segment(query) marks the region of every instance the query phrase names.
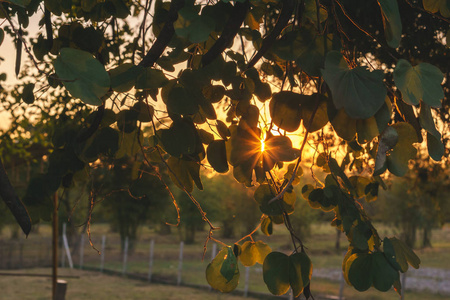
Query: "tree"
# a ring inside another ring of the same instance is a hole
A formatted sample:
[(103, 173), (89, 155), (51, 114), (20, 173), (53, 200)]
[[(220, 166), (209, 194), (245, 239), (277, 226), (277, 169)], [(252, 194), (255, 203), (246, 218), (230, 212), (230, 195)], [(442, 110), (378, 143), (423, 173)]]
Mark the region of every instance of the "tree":
[[(31, 116), (35, 124), (44, 124), (44, 140), (52, 143), (46, 149), (48, 168), (31, 182), (23, 199), (34, 222), (48, 215), (50, 195), (64, 188), (82, 172), (92, 173), (99, 162), (108, 161), (116, 166), (117, 160), (128, 157), (138, 159), (169, 188), (161, 174), (167, 171), (172, 181), (190, 199), (209, 228), (208, 242), (217, 228), (192, 193), (195, 188), (204, 189), (200, 174), (206, 170), (218, 173), (232, 172), (235, 179), (247, 187), (256, 186), (254, 196), (262, 214), (260, 228), (266, 234), (271, 234), (274, 224), (284, 224), (290, 232), (293, 250), (291, 255), (268, 251), (268, 246), (253, 240), (254, 229), (233, 247), (225, 246), (206, 270), (208, 281), (215, 289), (233, 291), (239, 279), (238, 258), (245, 265), (263, 263), (264, 282), (273, 294), (285, 294), (291, 287), (296, 297), (302, 293), (309, 299), (312, 263), (291, 221), (297, 197), (293, 186), (299, 183), (302, 161), (320, 167), (328, 174), (325, 178), (303, 186), (301, 192), (313, 208), (335, 212), (333, 225), (347, 235), (350, 246), (342, 266), (348, 284), (363, 292), (372, 286), (379, 290), (400, 289), (399, 272), (405, 272), (409, 264), (417, 268), (421, 260), (398, 238), (380, 237), (361, 204), (362, 199), (374, 201), (389, 175), (404, 176), (409, 169), (409, 161), (416, 159), (418, 143), (426, 139), (426, 150), (432, 159), (443, 165), (447, 163), (448, 151), (448, 111), (448, 32), (450, 1), (412, 1), (301, 0), (171, 1), (137, 1), (5, 0), (0, 5), (0, 17), (4, 19), (0, 37), (6, 33), (14, 38), (17, 51), (16, 75), (20, 73), (21, 82), (11, 89), (2, 90), (3, 108), (12, 114), (14, 127), (3, 135), (17, 141), (29, 135), (29, 130), (20, 124)], [(0, 194), (26, 233), (30, 230), (30, 219), (8, 180), (4, 168), (0, 165)], [(26, 31), (31, 16), (42, 12), (42, 31), (28, 40)], [(31, 61), (21, 69), (20, 58), (23, 49)], [(175, 209), (179, 212), (176, 198), (170, 193)], [(445, 77), (447, 88), (441, 86)], [(121, 171), (114, 166), (110, 172)]]

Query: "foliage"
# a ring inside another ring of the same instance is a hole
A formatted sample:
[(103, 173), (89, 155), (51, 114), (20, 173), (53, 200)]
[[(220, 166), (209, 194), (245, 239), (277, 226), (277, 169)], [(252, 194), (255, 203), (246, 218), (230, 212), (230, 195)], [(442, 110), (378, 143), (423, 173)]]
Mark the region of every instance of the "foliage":
[[(443, 39), (448, 33), (450, 0), (439, 1), (279, 0), (195, 2), (191, 0), (153, 1), (108, 0), (102, 1), (16, 1), (0, 2), (0, 16), (3, 20), (0, 41), (6, 33), (16, 40), (16, 74), (22, 73), (16, 87), (2, 90), (2, 105), (13, 117), (12, 128), (3, 134), (2, 155), (6, 161), (10, 146), (18, 144), (23, 156), (34, 157), (32, 146), (40, 144), (47, 167), (31, 180), (22, 199), (33, 222), (50, 218), (51, 195), (71, 186), (81, 176), (90, 178), (91, 196), (108, 176), (95, 176), (98, 166), (106, 166), (113, 188), (130, 192), (131, 198), (105, 193), (101, 196), (112, 200), (128, 220), (131, 214), (123, 209), (123, 203), (172, 189), (164, 173), (182, 191), (203, 222), (210, 228), (206, 243), (216, 239), (212, 234), (218, 229), (193, 191), (205, 189), (201, 174), (206, 172), (229, 173), (246, 187), (255, 187), (254, 198), (262, 214), (260, 226), (263, 234), (271, 235), (276, 224), (283, 224), (290, 232), (293, 253), (258, 251), (267, 246), (250, 244), (258, 226), (234, 245), (226, 245), (206, 270), (208, 282), (221, 291), (232, 291), (239, 280), (238, 260), (263, 263), (264, 281), (273, 294), (283, 294), (291, 287), (297, 297), (301, 292), (309, 299), (312, 266), (304, 244), (290, 220), (296, 212), (297, 194), (293, 187), (298, 184), (302, 175), (301, 162), (321, 168), (327, 175), (301, 187), (301, 193), (312, 208), (336, 214), (331, 224), (347, 235), (350, 246), (342, 268), (347, 282), (362, 291), (372, 287), (384, 291), (393, 286), (400, 291), (399, 272), (406, 271), (403, 265), (392, 261), (392, 256), (405, 258), (416, 268), (419, 262), (406, 246), (396, 247), (396, 238), (381, 238), (363, 208), (362, 201), (375, 201), (389, 174), (405, 176), (418, 152), (445, 166), (448, 155), (448, 87), (441, 87), (443, 79), (449, 80), (448, 48)], [(2, 198), (27, 234), (31, 221), (6, 176), (1, 176)], [(42, 12), (42, 32), (27, 40), (30, 16)], [(151, 203), (142, 200), (133, 210), (141, 213), (132, 227), (144, 219)], [(179, 224), (181, 218), (177, 193), (169, 192)], [(92, 202), (88, 222), (99, 199), (89, 196)], [(21, 67), (22, 50), (31, 61)], [(426, 153), (423, 146), (422, 128), (426, 131)], [(35, 125), (41, 128), (41, 133), (29, 128)]]

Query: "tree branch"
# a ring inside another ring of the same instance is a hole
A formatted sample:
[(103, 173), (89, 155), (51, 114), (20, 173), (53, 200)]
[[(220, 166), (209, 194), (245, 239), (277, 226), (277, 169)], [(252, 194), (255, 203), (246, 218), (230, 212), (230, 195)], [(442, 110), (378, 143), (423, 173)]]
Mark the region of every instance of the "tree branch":
[(185, 6), (185, 0), (172, 0), (169, 12), (168, 13), (167, 19), (161, 31), (156, 40), (141, 62), (140, 61), (139, 66), (146, 67), (151, 67), (163, 53), (173, 36), (175, 32), (173, 24), (178, 18), (178, 11)]
[(229, 45), (232, 41), (236, 35), (241, 25), (244, 21), (247, 14), (250, 8), (250, 4), (249, 0), (244, 1), (246, 2), (236, 2), (232, 11), (231, 16), (228, 20), (220, 37), (216, 41), (206, 54), (202, 56), (201, 62), (202, 66), (206, 66), (217, 58)]
[(277, 21), (273, 29), (269, 35), (262, 41), (261, 47), (254, 57), (251, 59), (247, 66), (247, 70), (248, 69), (254, 66), (257, 62), (269, 49), (286, 26), (288, 23), (296, 6), (296, 0), (284, 0), (283, 3), (282, 9), (279, 16)]
[(31, 219), (24, 205), (19, 198), (10, 182), (3, 165), (3, 164), (0, 158), (0, 195), (1, 197), (12, 213), (25, 234), (28, 236), (31, 229)]

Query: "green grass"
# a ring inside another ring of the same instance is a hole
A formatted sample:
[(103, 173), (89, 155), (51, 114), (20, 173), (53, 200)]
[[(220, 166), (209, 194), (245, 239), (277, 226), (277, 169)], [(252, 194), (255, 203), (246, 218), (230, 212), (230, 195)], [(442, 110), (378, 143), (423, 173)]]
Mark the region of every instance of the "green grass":
[[(60, 269), (58, 274), (63, 275), (81, 276), (78, 278), (71, 278), (65, 279), (68, 283), (67, 288), (66, 299), (75, 300), (83, 300), (88, 299), (105, 300), (126, 299), (128, 300), (139, 299), (177, 300), (182, 298), (192, 300), (213, 299), (222, 300), (226, 299), (233, 300), (238, 300), (249, 299), (239, 296), (222, 294), (194, 288), (169, 286), (158, 284), (150, 284), (140, 281), (127, 279), (120, 277), (106, 275), (96, 272), (92, 272), (76, 270)], [(10, 276), (6, 277), (2, 277), (0, 281), (1, 299), (6, 300), (45, 300), (50, 299), (52, 290), (50, 277), (21, 277)], [(31, 269), (11, 271), (15, 273), (52, 274), (50, 269)]]

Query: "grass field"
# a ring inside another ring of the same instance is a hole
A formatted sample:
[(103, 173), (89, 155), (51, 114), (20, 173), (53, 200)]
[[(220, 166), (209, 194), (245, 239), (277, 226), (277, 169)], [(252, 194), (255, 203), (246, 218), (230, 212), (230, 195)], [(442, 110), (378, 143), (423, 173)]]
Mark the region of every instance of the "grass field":
[[(153, 284), (149, 286), (145, 283), (85, 271), (61, 269), (61, 272), (72, 272), (80, 275), (81, 279), (70, 279), (68, 294), (68, 299), (86, 299), (88, 295), (97, 299), (180, 299), (171, 297), (173, 291), (166, 295), (164, 292), (177, 290), (177, 294), (189, 295), (186, 299), (240, 299), (225, 295), (210, 293), (202, 290), (183, 288)], [(175, 282), (178, 269), (179, 241), (177, 233), (167, 236), (159, 236), (151, 228), (142, 228), (139, 240), (134, 251), (128, 258), (127, 273), (140, 274), (145, 277), (148, 271), (149, 242), (152, 238), (155, 242), (153, 273), (155, 277), (166, 278), (170, 282)], [(335, 230), (327, 224), (315, 224), (312, 230), (313, 236), (306, 240), (307, 251), (313, 262), (314, 268), (340, 268), (347, 243), (345, 236), (341, 237), (341, 251), (334, 250), (335, 236)], [(2, 290), (2, 299), (47, 299), (50, 286), (50, 278), (6, 277), (1, 277), (0, 286)], [(204, 261), (201, 260), (206, 232), (198, 232), (196, 244), (184, 246), (184, 252), (182, 282), (188, 284), (207, 285), (204, 274), (207, 265), (211, 258), (211, 250), (212, 246), (210, 242)], [(434, 247), (415, 251), (422, 259), (421, 267), (450, 269), (450, 226), (446, 226), (441, 230), (437, 230), (433, 232), (432, 242)], [(121, 272), (123, 259), (120, 253), (118, 234), (110, 232), (107, 225), (100, 224), (92, 226), (92, 237), (95, 247), (100, 248), (102, 234), (108, 235), (105, 252), (105, 268)], [(344, 296), (348, 299), (371, 299), (375, 300), (398, 299), (398, 295), (393, 291), (382, 293), (372, 289), (364, 293), (360, 293), (345, 285)], [(259, 235), (255, 239), (262, 239), (270, 245), (273, 250), (284, 251), (290, 251), (288, 233), (281, 227), (277, 227), (272, 238)], [(339, 291), (339, 283), (332, 282), (322, 279), (315, 279), (312, 284), (312, 290), (317, 295), (337, 295)], [(259, 264), (250, 268), (249, 290), (257, 292), (268, 292), (262, 279), (262, 268)], [(100, 258), (96, 251), (92, 249), (86, 240), (84, 251), (84, 266), (99, 267)], [(29, 239), (24, 241), (25, 249), (28, 244), (50, 236), (50, 226), (41, 226), (38, 233), (30, 235)], [(406, 299), (426, 299), (435, 300), (448, 299), (448, 297), (430, 294), (408, 292)], [(36, 285), (36, 295), (41, 294), (43, 298), (27, 298), (28, 289), (21, 289), (25, 280), (30, 287)], [(391, 236), (396, 233), (385, 226), (378, 224), (380, 236)], [(238, 289), (244, 290), (245, 268), (240, 266), (241, 278)], [(79, 264), (78, 251), (74, 251), (74, 263)], [(28, 272), (45, 272), (42, 270), (24, 270)], [(3, 230), (3, 237), (8, 236), (8, 230)], [(223, 240), (229, 244), (233, 244), (235, 240)], [(191, 297), (189, 293), (198, 294), (198, 298)], [(129, 293), (126, 297), (121, 293)], [(51, 270), (44, 271), (49, 274)]]

